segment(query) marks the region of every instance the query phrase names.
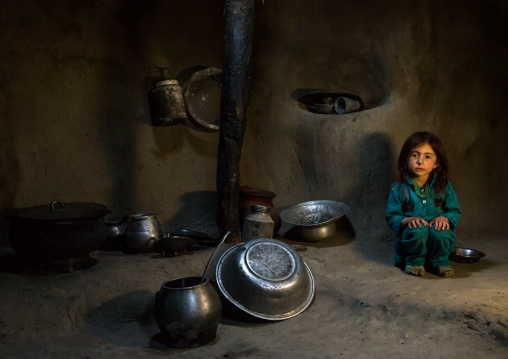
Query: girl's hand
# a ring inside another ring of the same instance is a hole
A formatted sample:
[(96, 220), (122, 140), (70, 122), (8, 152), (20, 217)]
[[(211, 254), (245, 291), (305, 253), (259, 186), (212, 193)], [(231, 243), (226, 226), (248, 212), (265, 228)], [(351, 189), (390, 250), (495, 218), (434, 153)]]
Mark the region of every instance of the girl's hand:
[(434, 225), (435, 229), (435, 230), (439, 231), (440, 230), (446, 230), (450, 229), (450, 223), (448, 218), (443, 216), (439, 216), (431, 220), (430, 225), (430, 226)]
[(419, 228), (421, 228), (423, 224), (423, 226), (428, 226), (429, 224), (428, 222), (423, 219), (419, 217), (407, 217), (402, 220), (402, 224), (405, 225), (407, 224), (410, 229)]

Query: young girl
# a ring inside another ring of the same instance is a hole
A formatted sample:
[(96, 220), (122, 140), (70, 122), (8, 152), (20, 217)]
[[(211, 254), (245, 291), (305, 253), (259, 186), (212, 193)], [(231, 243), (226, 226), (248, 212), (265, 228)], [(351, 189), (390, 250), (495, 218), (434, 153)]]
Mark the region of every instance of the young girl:
[(405, 269), (406, 273), (417, 276), (423, 276), (426, 268), (441, 276), (446, 277), (454, 275), (454, 270), (450, 267), (448, 256), (455, 246), (456, 240), (454, 231), (461, 218), (461, 213), (455, 192), (448, 178), (448, 163), (442, 142), (434, 134), (426, 132), (417, 132), (408, 138), (402, 147), (398, 160), (398, 176), (396, 182), (392, 185), (386, 209), (386, 220), (388, 224), (396, 233), (395, 246), (395, 265)]

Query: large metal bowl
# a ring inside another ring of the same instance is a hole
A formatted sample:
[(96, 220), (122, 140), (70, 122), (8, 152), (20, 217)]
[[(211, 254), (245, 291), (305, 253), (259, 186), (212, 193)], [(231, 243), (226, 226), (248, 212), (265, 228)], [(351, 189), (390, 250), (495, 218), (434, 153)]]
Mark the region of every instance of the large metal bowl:
[(243, 311), (257, 318), (274, 321), (287, 319), (296, 316), (310, 306), (315, 292), (315, 285), (311, 271), (298, 254), (292, 247), (279, 240), (262, 238), (233, 246), (224, 253), (219, 260), (216, 269), (216, 281), (221, 292), (231, 303)]
[(281, 219), (285, 222), (294, 226), (288, 233), (290, 237), (305, 241), (319, 241), (330, 237), (336, 232), (335, 223), (338, 219), (349, 212), (350, 208), (345, 203), (329, 200), (315, 200), (294, 205), (283, 210), (280, 214)]

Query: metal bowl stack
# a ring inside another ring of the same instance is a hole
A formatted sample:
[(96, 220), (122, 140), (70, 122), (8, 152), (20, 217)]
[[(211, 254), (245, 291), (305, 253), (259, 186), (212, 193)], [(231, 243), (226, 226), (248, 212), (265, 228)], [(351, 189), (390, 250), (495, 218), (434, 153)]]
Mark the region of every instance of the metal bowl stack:
[(216, 268), (216, 280), (218, 287), (227, 300), (241, 310), (255, 317), (272, 321), (283, 320), (296, 316), (310, 306), (315, 292), (314, 280), (310, 270), (299, 255), (292, 247), (281, 241), (267, 238), (263, 238), (236, 245), (227, 250), (220, 258)]
[(304, 241), (318, 241), (329, 238), (336, 232), (335, 223), (338, 219), (349, 212), (350, 208), (345, 203), (329, 200), (315, 200), (294, 205), (283, 210), (280, 214), (281, 219), (285, 222), (294, 226), (288, 233), (296, 239)]

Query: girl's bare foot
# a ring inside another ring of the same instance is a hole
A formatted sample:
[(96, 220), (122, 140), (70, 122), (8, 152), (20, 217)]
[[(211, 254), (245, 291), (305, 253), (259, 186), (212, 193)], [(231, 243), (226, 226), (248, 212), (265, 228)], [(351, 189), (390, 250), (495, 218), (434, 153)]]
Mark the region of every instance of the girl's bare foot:
[(436, 274), (443, 277), (449, 277), (454, 275), (454, 271), (452, 267), (448, 266), (440, 266), (436, 268)]
[(424, 276), (425, 272), (424, 266), (423, 265), (419, 266), (416, 266), (406, 265), (406, 273), (414, 276), (418, 276), (420, 277)]

